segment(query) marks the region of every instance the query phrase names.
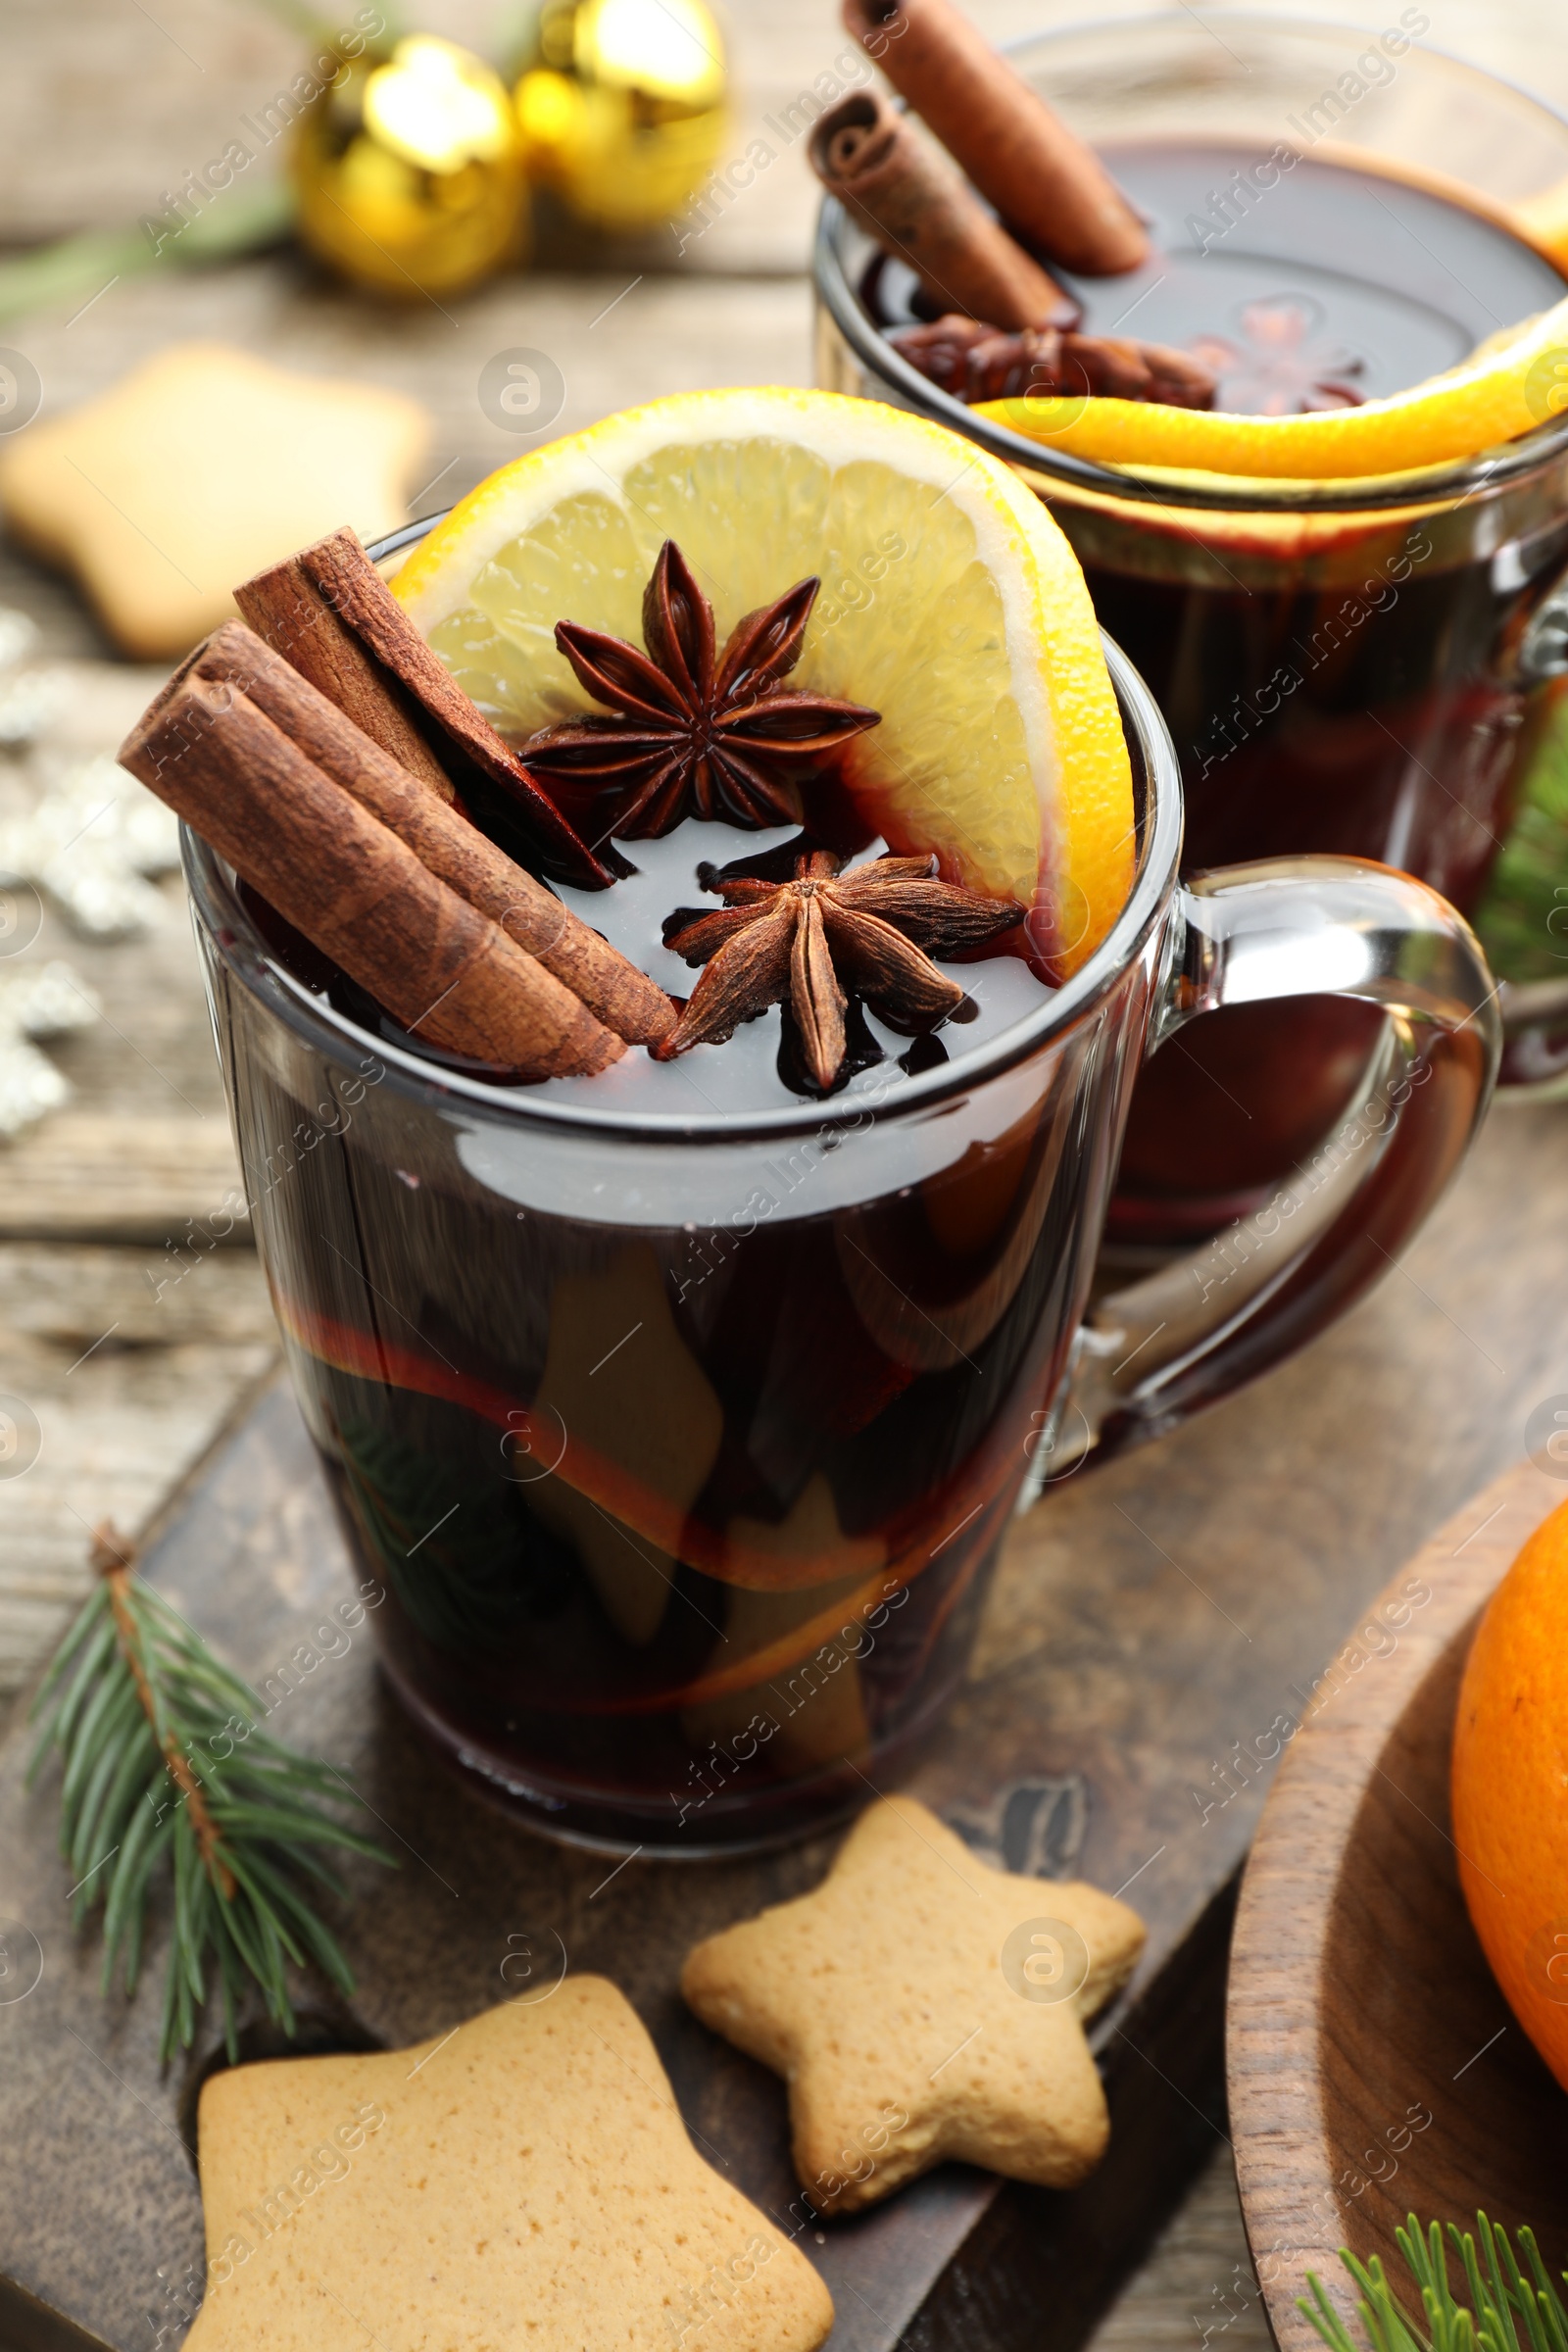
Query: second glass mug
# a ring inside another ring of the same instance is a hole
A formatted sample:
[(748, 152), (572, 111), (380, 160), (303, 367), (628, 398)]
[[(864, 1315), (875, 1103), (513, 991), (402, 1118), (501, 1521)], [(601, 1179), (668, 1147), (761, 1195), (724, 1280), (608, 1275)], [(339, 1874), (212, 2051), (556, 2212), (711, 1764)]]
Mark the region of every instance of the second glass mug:
[[(1568, 416), (1434, 479), (1333, 484), (1147, 481), (1054, 450), (974, 414), (916, 372), (876, 328), (865, 290), (897, 280), (901, 311), (914, 280), (877, 266), (870, 241), (830, 198), (822, 208), (815, 258), (818, 383), (912, 409), (972, 437), (1013, 466), (1051, 509), (1083, 563), (1099, 615), (1150, 680), (1178, 744), (1187, 800), (1187, 870), (1303, 850), (1373, 858), (1418, 874), (1469, 914), (1481, 901), (1523, 778), (1559, 707), (1555, 683), (1568, 662)], [(1188, 12), (1071, 27), (1017, 44), (1010, 61), (1122, 170), (1141, 148), (1194, 156), (1191, 201), (1201, 215), (1228, 157), (1266, 158), (1281, 139), (1304, 151), (1297, 168), (1202, 252), (1166, 247), (1135, 279), (1072, 280), (1092, 330), (1180, 340), (1192, 324), (1225, 327), (1238, 284), (1274, 288), (1281, 300), (1327, 277), (1302, 260), (1327, 161), (1360, 168), (1366, 183), (1341, 273), (1364, 292), (1405, 271), (1390, 310), (1415, 316), (1432, 366), (1457, 363), (1469, 341), (1563, 293), (1556, 270), (1499, 229), (1504, 208), (1568, 180), (1568, 122), (1541, 100), (1396, 32), (1390, 57), (1365, 29), (1227, 9), (1223, 42)], [(1171, 1247), (1253, 1210), (1314, 1147), (1363, 1084), (1380, 1022), (1365, 1005), (1318, 1001), (1231, 1011), (1152, 1066), (1135, 1100), (1108, 1225), (1114, 1241)], [(1512, 1045), (1503, 1079), (1549, 1077), (1561, 1056), (1568, 988), (1554, 980), (1503, 994)], [(1406, 234), (1377, 191), (1410, 210), (1427, 204), (1441, 222), (1461, 196), (1473, 207), (1476, 252), (1445, 258)], [(1331, 96), (1363, 52), (1384, 78), (1348, 106)], [(1511, 254), (1505, 292), (1485, 274)]]
[[(766, 1114), (614, 1117), (445, 1070), (348, 1020), (275, 962), (226, 866), (190, 835), (185, 856), (215, 1026), (259, 1246), (297, 1392), (362, 1576), (385, 1590), (375, 1613), (385, 1673), (423, 1733), (494, 1798), (557, 1838), (674, 1856), (750, 1847), (798, 1835), (860, 1801), (929, 1726), (962, 1672), (993, 1558), (1019, 1499), (1083, 1456), (1166, 1429), (1292, 1350), (1353, 1301), (1406, 1244), (1458, 1163), (1489, 1100), (1499, 1048), (1491, 978), (1464, 921), (1422, 884), (1346, 859), (1277, 860), (1180, 885), (1181, 783), (1164, 722), (1130, 663), (1107, 642), (1141, 808), (1134, 891), (1106, 941), (1069, 984), (997, 1041), (906, 1082)], [(1133, 1077), (1149, 1048), (1216, 1007), (1309, 992), (1359, 1000), (1389, 1014), (1383, 1044), (1337, 1140), (1247, 1228), (1090, 1310), (1090, 1288)]]

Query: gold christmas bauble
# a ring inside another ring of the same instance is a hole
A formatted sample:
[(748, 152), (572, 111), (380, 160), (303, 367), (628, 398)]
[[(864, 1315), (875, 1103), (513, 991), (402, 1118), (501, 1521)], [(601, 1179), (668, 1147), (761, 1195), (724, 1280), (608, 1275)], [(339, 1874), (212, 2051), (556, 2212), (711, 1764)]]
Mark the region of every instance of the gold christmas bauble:
[(524, 255), (527, 238), (527, 184), (514, 110), (502, 80), (483, 61), (446, 39), (418, 33), (351, 62), (306, 110), (297, 126), (293, 162), (301, 237), (312, 250), (357, 283), (401, 297), (459, 292)]
[(626, 232), (659, 226), (678, 214), (719, 162), (726, 135), (726, 72), (721, 34), (704, 0), (544, 0), (532, 57), (515, 85), (515, 103), (530, 177), (553, 188), (581, 220), (600, 230)]

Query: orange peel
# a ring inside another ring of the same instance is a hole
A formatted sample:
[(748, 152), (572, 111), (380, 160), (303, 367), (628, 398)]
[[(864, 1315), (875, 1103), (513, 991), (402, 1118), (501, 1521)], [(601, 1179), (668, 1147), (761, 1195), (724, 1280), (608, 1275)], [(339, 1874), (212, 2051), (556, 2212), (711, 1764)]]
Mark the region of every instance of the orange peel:
[(1272, 417), (1182, 410), (1157, 404), (1066, 395), (977, 404), (974, 412), (1037, 444), (1111, 466), (1288, 481), (1299, 487), (1350, 478), (1401, 475), (1463, 462), (1524, 436), (1568, 412), (1568, 302), (1567, 298), (1500, 342), (1497, 338), (1458, 368), (1393, 395), (1352, 409)]

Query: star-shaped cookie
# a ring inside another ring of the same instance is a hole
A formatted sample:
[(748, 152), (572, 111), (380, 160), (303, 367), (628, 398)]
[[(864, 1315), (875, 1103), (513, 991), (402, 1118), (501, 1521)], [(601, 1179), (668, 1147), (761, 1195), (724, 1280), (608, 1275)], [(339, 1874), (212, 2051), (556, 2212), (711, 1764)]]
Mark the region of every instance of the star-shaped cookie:
[(107, 392), (65, 416), (31, 424), (0, 448), (0, 498), (9, 531), (40, 556), (73, 571), (122, 650), (147, 660), (177, 657), (232, 612), (231, 586), (348, 520), (369, 541), (407, 519), (406, 497), (429, 440), (429, 416), (417, 403), (385, 387), (294, 375), (221, 344), (188, 344), (168, 348)]
[(950, 1829), (912, 1798), (878, 1801), (855, 1826), (821, 1886), (702, 1942), (687, 1958), (681, 1987), (700, 2019), (787, 2079), (797, 2173), (812, 2204), (824, 2214), (859, 2210), (942, 2160), (956, 2157), (1042, 2186), (1071, 2187), (1095, 2166), (1106, 2142), (1109, 2119), (1083, 2025), (1128, 1978), (1144, 1941), (1144, 1927), (1130, 1907), (1086, 1885), (1017, 1877), (989, 1869)]
[(199, 2113), (199, 2152), (209, 2259), (207, 2298), (186, 2340), (188, 2352), (577, 2352), (611, 2344), (643, 2352), (814, 2352), (833, 2323), (828, 2291), (806, 2259), (692, 2148), (653, 2043), (624, 1998), (604, 1978), (568, 1976), (549, 1998), (510, 2002), (409, 2051), (270, 2062), (231, 2069), (207, 2082)]

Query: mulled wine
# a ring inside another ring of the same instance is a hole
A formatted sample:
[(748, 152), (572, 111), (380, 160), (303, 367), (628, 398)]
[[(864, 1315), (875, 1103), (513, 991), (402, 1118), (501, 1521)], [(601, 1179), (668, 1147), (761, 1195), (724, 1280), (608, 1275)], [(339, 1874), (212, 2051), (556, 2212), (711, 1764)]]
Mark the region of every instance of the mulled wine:
[[(1168, 545), (1131, 565), (1124, 546), (1090, 552), (1065, 510), (1101, 617), (1142, 668), (1170, 723), (1184, 771), (1187, 871), (1308, 850), (1370, 857), (1420, 875), (1467, 914), (1475, 907), (1510, 823), (1527, 740), (1531, 688), (1514, 659), (1522, 632), (1568, 557), (1568, 513), (1545, 516), (1521, 551), (1454, 544), (1450, 496), (1444, 511), (1369, 531), (1358, 514), (1303, 555), (1262, 556), (1238, 532), (1230, 579), (1185, 580)], [(1384, 396), (1458, 363), (1482, 336), (1559, 301), (1564, 283), (1552, 266), (1483, 212), (1409, 182), (1303, 156), (1273, 187), (1242, 194), (1257, 157), (1224, 149), (1109, 151), (1108, 165), (1157, 225), (1158, 267), (1137, 316), (1140, 334), (1184, 345), (1217, 366), (1219, 408), (1281, 415)], [(1321, 1141), (1354, 1094), (1381, 1023), (1372, 1007), (1310, 999), (1292, 1005), (1231, 1007), (1148, 1067), (1135, 1094), (1109, 1230), (1118, 1237), (1165, 1239), (1246, 1213)], [(1090, 323), (1142, 293), (1142, 283), (1082, 280)]]
[[(299, 1397), (376, 1613), (387, 1675), (434, 1743), (520, 1814), (564, 1836), (681, 1854), (787, 1836), (860, 1800), (929, 1724), (961, 1673), (990, 1560), (1024, 1483), (1191, 1410), (1322, 1327), (1402, 1245), (1461, 1153), (1491, 1087), (1497, 1026), (1475, 945), (1445, 902), (1404, 876), (1260, 869), (1179, 891), (1180, 785), (1168, 737), (1138, 675), (1100, 631), (1070, 552), (1005, 467), (890, 408), (781, 389), (652, 403), (506, 468), (432, 529), (392, 590), (346, 528), (240, 585), (240, 607), (161, 689), (121, 758), (193, 827), (188, 872), (254, 1225)], [(1131, 1294), (1078, 1346), (1126, 1106), (1147, 1037), (1193, 1018), (1192, 957), (1200, 939), (1225, 942), (1209, 1001), (1305, 983), (1396, 1007), (1360, 1144), (1245, 1270), (1190, 1267), (1179, 1310)], [(852, 556), (872, 587), (808, 624)]]
[[(1074, 1121), (1119, 1083), (1087, 1035), (1031, 1059), (985, 1112), (917, 1125), (888, 1166), (887, 1124), (926, 1073), (1006, 1053), (1052, 996), (1015, 955), (945, 967), (963, 990), (958, 1019), (909, 1037), (860, 1004), (851, 1009), (849, 1067), (815, 1123), (766, 1129), (813, 1096), (785, 1008), (665, 1064), (639, 1051), (606, 1071), (527, 1088), (521, 1136), (483, 1121), (420, 1129), (379, 1086), (376, 1042), (408, 1043), (392, 1023), (246, 894), (277, 963), (361, 1032), (358, 1074), (336, 1078), (266, 1194), (269, 1268), (295, 1377), (352, 1539), (387, 1586), (381, 1624), (387, 1667), (416, 1715), (495, 1789), (581, 1834), (671, 1847), (775, 1835), (845, 1800), (929, 1720), (965, 1657), (980, 1585), (1059, 1378), (1091, 1265), (1084, 1240), (1106, 1158), (1071, 1146)], [(662, 919), (726, 866), (793, 870), (797, 836), (688, 821), (661, 840), (621, 844), (637, 869), (604, 894), (562, 892), (659, 980), (689, 989), (693, 974), (662, 945)], [(242, 1058), (241, 1128), (267, 1138), (300, 1133), (300, 1103), (258, 1056)], [(675, 1187), (655, 1165), (692, 1126), (718, 1121), (712, 1149), (687, 1148)], [(650, 1172), (629, 1189), (617, 1163), (640, 1125)]]
[[(1127, 1064), (1105, 1033), (1136, 1035), (1149, 985), (1153, 909), (1064, 1021), (1043, 941), (1084, 965), (1127, 912), (1137, 808), (1126, 718), (1066, 547), (1017, 527), (1030, 503), (1001, 466), (966, 489), (952, 476), (962, 446), (864, 406), (780, 391), (703, 396), (608, 423), (645, 438), (619, 526), (642, 520), (662, 468), (679, 495), (713, 466), (721, 494), (650, 548), (635, 623), (606, 629), (628, 583), (580, 492), (530, 514), (534, 474), (495, 477), (514, 536), (497, 539), (493, 506), (458, 508), (420, 553), (425, 588), (495, 597), (510, 635), (455, 594), (420, 634), (417, 570), (395, 597), (351, 530), (337, 531), (240, 586), (240, 609), (170, 679), (122, 750), (126, 763), (200, 832), (204, 937), (250, 1200), (298, 1391), (360, 1561), (383, 1582), (386, 1669), (432, 1737), (520, 1807), (570, 1834), (681, 1850), (785, 1833), (845, 1802), (930, 1719), (959, 1670), (988, 1562), (1058, 1387), (1085, 1296)], [(873, 549), (885, 508), (900, 514), (898, 598), (824, 623), (820, 660), (801, 662), (821, 581), (800, 559)], [(738, 498), (775, 512), (777, 478), (843, 491), (763, 553), (771, 593), (755, 603), (726, 570)], [(1048, 681), (1032, 614), (1048, 560), (1059, 608)], [(844, 755), (874, 730), (897, 779), (871, 790)], [(908, 659), (908, 612), (940, 621), (948, 668)], [(514, 733), (511, 744), (438, 656), (449, 649)], [(583, 544), (568, 587), (543, 566), (573, 530)], [(1042, 723), (1049, 685), (1073, 714), (1070, 736)], [(874, 676), (877, 708), (847, 692)]]
[[(1360, 986), (1344, 955), (1373, 925), (1383, 993), (1421, 1006), (1391, 1042), (1384, 1139), (1346, 1171), (1362, 1214), (1329, 1220), (1315, 1207), (1281, 1229), (1292, 1277), (1238, 1292), (1235, 1267), (1203, 1267), (1175, 1323), (1138, 1298), (1102, 1301), (1084, 1358), (1095, 1381), (1069, 1387), (1129, 1093), (1151, 1020), (1172, 1008), (1180, 808), (1174, 759), (1149, 697), (1112, 648), (1110, 661), (1134, 751), (1142, 850), (1133, 893), (1096, 963), (1054, 993), (1005, 951), (947, 967), (966, 1018), (909, 1038), (871, 1010), (846, 1025), (846, 1068), (824, 1094), (786, 1051), (782, 1008), (662, 1065), (639, 1049), (593, 1076), (509, 1086), (405, 1036), (198, 841), (188, 847), (199, 936), (253, 1217), (294, 1381), (362, 1579), (383, 1587), (375, 1617), (390, 1682), (436, 1747), (520, 1817), (563, 1837), (681, 1855), (757, 1843), (815, 1826), (889, 1783), (961, 1677), (997, 1545), (1025, 1481), (1071, 1473), (1088, 1446), (1170, 1424), (1321, 1328), (1401, 1247), (1451, 1171), (1487, 1101), (1496, 1026), (1478, 956), (1443, 904), (1407, 882), (1261, 873), (1226, 887), (1223, 918), (1243, 970), (1251, 942), (1286, 943), (1327, 989)], [(624, 844), (639, 871), (588, 900), (593, 914), (658, 966), (666, 902), (714, 900), (712, 861), (799, 865), (793, 837), (687, 823), (662, 841)]]
[[(943, 967), (962, 991), (956, 1019), (908, 1035), (855, 999), (831, 1123), (760, 1144), (713, 1217), (711, 1187), (694, 1170), (684, 1200), (604, 1223), (595, 1211), (606, 1169), (590, 1147), (573, 1181), (552, 1185), (482, 1127), (434, 1163), (409, 1142), (389, 1158), (368, 1137), (378, 1040), (411, 1041), (250, 892), (245, 901), (282, 967), (364, 1032), (363, 1067), (318, 1123), (329, 1128), (270, 1190), (270, 1270), (293, 1368), (352, 1535), (387, 1585), (382, 1626), (388, 1667), (417, 1714), (496, 1787), (595, 1835), (676, 1845), (698, 1821), (704, 1843), (790, 1828), (792, 1784), (858, 1788), (858, 1771), (918, 1729), (956, 1674), (970, 1637), (978, 1581), (1025, 1470), (1032, 1414), (1056, 1384), (1085, 1256), (1072, 1246), (1097, 1171), (1063, 1147), (1073, 1089), (1064, 1063), (1013, 1100), (996, 1132), (939, 1152), (912, 1147), (898, 1184), (866, 1203), (847, 1203), (866, 1135), (922, 1074), (1004, 1046), (1052, 995), (1016, 955)], [(638, 1051), (596, 1075), (553, 1079), (526, 1091), (541, 1116), (679, 1129), (716, 1116), (736, 1128), (817, 1097), (787, 1005), (666, 1063)], [(684, 994), (694, 975), (662, 942), (665, 919), (725, 870), (792, 873), (802, 854), (798, 832), (688, 821), (663, 838), (620, 845), (636, 868), (606, 893), (560, 893), (656, 979)], [(253, 1066), (247, 1113), (262, 1134), (294, 1134), (299, 1105)]]
[[(1528, 444), (1422, 485), (1151, 482), (1062, 459), (1009, 434), (1007, 453), (1048, 502), (1082, 562), (1100, 618), (1141, 668), (1169, 722), (1182, 764), (1187, 812), (1185, 870), (1316, 850), (1375, 858), (1422, 876), (1463, 910), (1474, 908), (1506, 833), (1534, 728), (1535, 670), (1520, 651), (1568, 556), (1568, 493), (1555, 438), (1534, 461)], [(1097, 140), (1097, 151), (1150, 225), (1152, 250), (1141, 268), (1112, 278), (1059, 274), (1082, 308), (1084, 335), (1128, 334), (1202, 358), (1217, 377), (1216, 407), (1266, 415), (1349, 406), (1410, 386), (1463, 360), (1480, 340), (1561, 300), (1565, 280), (1494, 205), (1437, 177), (1323, 139), (1324, 117), (1290, 114), (1282, 99), (1274, 143), (1183, 134)], [(1137, 1086), (1108, 1230), (1126, 1241), (1172, 1242), (1250, 1212), (1317, 1146), (1360, 1086), (1381, 1023), (1370, 1005), (1308, 1000), (1230, 1008), (1155, 1055)], [(936, 310), (909, 270), (826, 227), (817, 275), (827, 310), (824, 379), (921, 405), (924, 395), (877, 360), (852, 313), (891, 333)], [(1130, 49), (1187, 41), (1197, 123), (1216, 112), (1204, 83), (1230, 71), (1190, 33), (1136, 27)], [(1182, 75), (1150, 67), (1124, 111), (1172, 114)], [(1236, 74), (1283, 76), (1260, 23), (1241, 33)], [(1074, 91), (1066, 68), (1030, 76), (1061, 103)], [(1107, 90), (1125, 70), (1105, 57)]]

